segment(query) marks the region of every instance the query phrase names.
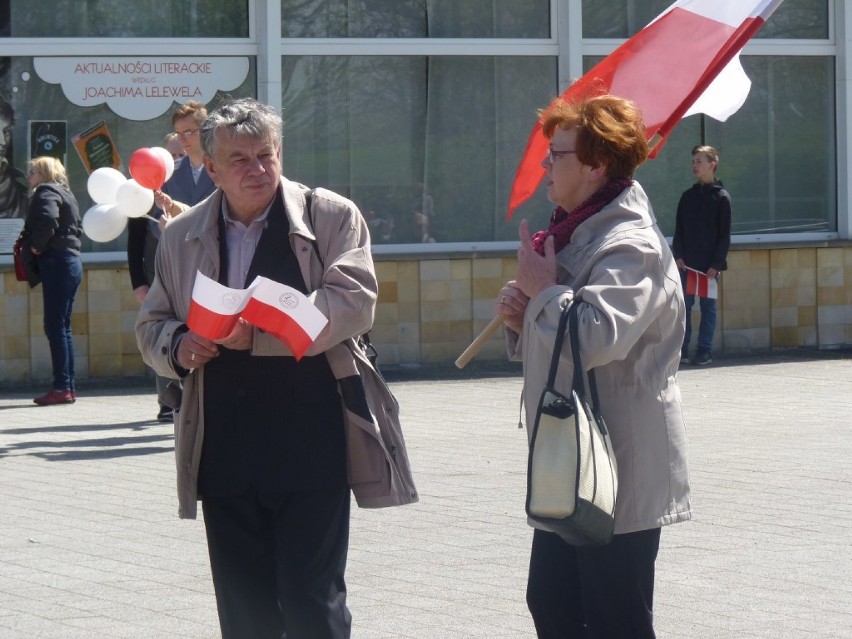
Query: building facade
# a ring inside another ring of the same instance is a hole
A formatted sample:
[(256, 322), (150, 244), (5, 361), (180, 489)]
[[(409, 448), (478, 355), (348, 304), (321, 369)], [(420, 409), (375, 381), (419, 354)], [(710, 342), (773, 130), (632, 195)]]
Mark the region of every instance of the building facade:
[[(494, 295), (514, 271), (517, 223), (526, 217), (534, 228), (544, 227), (552, 209), (541, 192), (521, 206), (510, 221), (506, 215), (509, 190), (537, 110), (671, 3), (661, 0), (138, 0), (130, 12), (124, 0), (9, 0), (0, 7), (0, 122), (3, 126), (0, 193), (0, 384), (49, 378), (50, 358), (41, 327), (41, 293), (15, 281), (9, 252), (22, 218), (2, 202), (29, 158), (47, 153), (63, 158), (82, 212), (93, 206), (85, 185), (93, 166), (113, 165), (122, 170), (136, 148), (161, 145), (174, 106), (191, 99), (214, 104), (221, 97), (250, 95), (282, 109), (285, 120), (283, 168), (290, 179), (335, 190), (355, 200), (370, 223), (380, 285), (374, 340), (385, 363), (450, 363), (491, 319)], [(753, 84), (747, 103), (724, 124), (696, 115), (682, 120), (657, 157), (643, 165), (636, 176), (649, 194), (664, 234), (672, 236), (677, 198), (691, 183), (690, 150), (697, 143), (713, 144), (722, 154), (718, 174), (733, 197), (733, 244), (720, 295), (717, 348), (728, 352), (796, 347), (833, 348), (852, 345), (852, 187), (849, 183), (852, 11), (840, 0), (786, 0), (742, 54), (742, 63)], [(80, 378), (146, 374), (132, 334), (137, 305), (129, 286), (124, 234), (109, 242), (84, 241), (84, 277), (73, 319)], [(493, 359), (505, 356), (497, 336), (479, 356)]]

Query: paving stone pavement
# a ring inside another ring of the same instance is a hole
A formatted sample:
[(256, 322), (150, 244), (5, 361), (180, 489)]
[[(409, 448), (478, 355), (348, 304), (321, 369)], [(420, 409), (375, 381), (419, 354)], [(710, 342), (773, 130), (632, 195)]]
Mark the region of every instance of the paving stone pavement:
[[(663, 530), (655, 602), (658, 636), (671, 639), (852, 638), (852, 353), (813, 353), (726, 360), (704, 368), (686, 368), (679, 374), (688, 427), (695, 518)], [(32, 405), (33, 391), (0, 390), (0, 639), (215, 638), (219, 636), (202, 522), (176, 519), (172, 427), (154, 422), (156, 404), (151, 384), (128, 383), (84, 388), (76, 405), (44, 408)], [(531, 533), (523, 515), (526, 438), (517, 427), (521, 381), (514, 370), (495, 373), (486, 369), (469, 375), (398, 375), (391, 385), (401, 404), (408, 446), (421, 496), (419, 504), (394, 509), (353, 511), (348, 581), (354, 639), (491, 638), (535, 636), (523, 599)]]

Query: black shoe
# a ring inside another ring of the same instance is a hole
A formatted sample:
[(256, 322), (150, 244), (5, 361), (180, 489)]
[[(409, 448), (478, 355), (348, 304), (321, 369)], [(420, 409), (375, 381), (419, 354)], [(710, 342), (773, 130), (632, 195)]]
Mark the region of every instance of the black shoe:
[(157, 415), (157, 421), (165, 423), (174, 421), (174, 413), (173, 409), (169, 407), (163, 406), (160, 410)]
[(692, 364), (700, 366), (706, 365), (712, 363), (712, 358), (710, 352), (706, 351), (698, 351), (692, 361)]
[(680, 364), (689, 364), (691, 360), (690, 359), (688, 353), (688, 349), (683, 349), (681, 355)]

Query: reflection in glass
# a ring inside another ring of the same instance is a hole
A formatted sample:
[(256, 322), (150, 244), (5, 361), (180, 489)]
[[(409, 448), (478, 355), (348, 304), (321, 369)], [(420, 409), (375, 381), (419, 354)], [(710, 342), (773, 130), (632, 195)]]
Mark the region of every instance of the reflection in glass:
[[(523, 217), (534, 218), (538, 229), (547, 221), (551, 208), (542, 192), (519, 209), (510, 223), (506, 221), (508, 195), (515, 171), (536, 118), (536, 110), (549, 102), (556, 88), (556, 59), (533, 57), (419, 57), (415, 56), (329, 57), (284, 57), (283, 62), (283, 105), (285, 121), (283, 164), (285, 175), (297, 181), (338, 191), (355, 200), (370, 222), (375, 243), (401, 243), (512, 240), (517, 238), (517, 222)], [(516, 79), (524, 77), (524, 90), (519, 92)]]
[(282, 0), (282, 33), (284, 38), (550, 38), (550, 15), (549, 0), (400, 0)]
[[(187, 37), (242, 38), (248, 37), (248, 0), (135, 0), (131, 3), (126, 0), (10, 0), (3, 0), (1, 4), (9, 4), (9, 28), (5, 34), (14, 37)], [(0, 11), (0, 27), (4, 15)]]
[[(672, 4), (671, 0), (582, 0), (583, 20), (583, 35), (587, 38), (627, 38), (637, 33)], [(828, 0), (796, 0), (783, 2), (757, 34), (756, 38), (793, 39), (828, 39)]]
[[(649, 194), (662, 231), (668, 236), (673, 235), (675, 211), (680, 194), (694, 181), (691, 169), (691, 147), (703, 142), (718, 148), (721, 158), (717, 174), (731, 194), (733, 205), (733, 234), (758, 234), (804, 232), (832, 232), (837, 231), (835, 109), (834, 62), (831, 56), (741, 56), (744, 68), (753, 83), (746, 104), (724, 124), (702, 115), (690, 116), (679, 123), (656, 159), (649, 160), (638, 169), (636, 177)], [(586, 71), (600, 61), (600, 57), (584, 58)]]

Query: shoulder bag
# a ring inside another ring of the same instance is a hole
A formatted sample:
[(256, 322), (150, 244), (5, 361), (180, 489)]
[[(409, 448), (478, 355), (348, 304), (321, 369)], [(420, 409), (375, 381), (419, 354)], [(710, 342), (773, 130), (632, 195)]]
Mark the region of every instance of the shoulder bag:
[(17, 281), (23, 282), (28, 281), (27, 273), (23, 258), (23, 234), (16, 239), (13, 248), (13, 255), (16, 277)]
[[(593, 403), (589, 405), (585, 395), (577, 322), (578, 303), (576, 299), (562, 310), (547, 381), (538, 406), (529, 448), (526, 510), (530, 524), (535, 528), (555, 533), (571, 545), (602, 545), (610, 542), (614, 527), (614, 513), (617, 490), (617, 466), (608, 431), (600, 411), (594, 370), (588, 372), (589, 389)], [(574, 367), (573, 381), (570, 393), (564, 395), (554, 387), (567, 323), (569, 327)]]

